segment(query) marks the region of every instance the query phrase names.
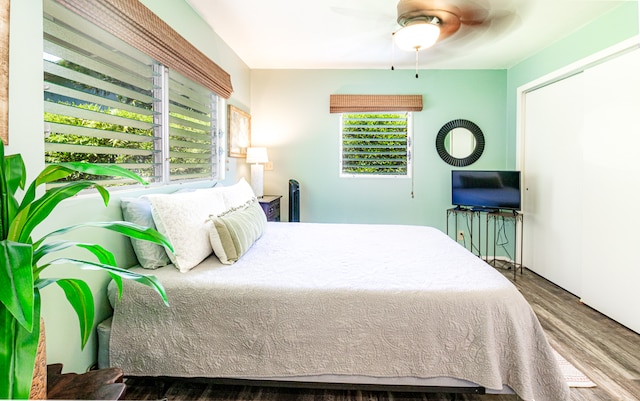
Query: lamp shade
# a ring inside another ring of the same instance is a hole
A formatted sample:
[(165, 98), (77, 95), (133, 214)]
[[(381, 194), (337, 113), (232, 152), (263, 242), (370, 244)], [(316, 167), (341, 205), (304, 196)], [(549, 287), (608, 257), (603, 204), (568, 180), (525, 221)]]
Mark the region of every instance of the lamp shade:
[(436, 25), (425, 21), (421, 21), (405, 26), (396, 32), (393, 36), (396, 45), (401, 49), (407, 51), (416, 51), (433, 46), (437, 40), (440, 34), (440, 28)]
[(246, 155), (246, 162), (250, 164), (265, 163), (269, 162), (268, 158), (267, 151), (266, 147), (248, 147)]

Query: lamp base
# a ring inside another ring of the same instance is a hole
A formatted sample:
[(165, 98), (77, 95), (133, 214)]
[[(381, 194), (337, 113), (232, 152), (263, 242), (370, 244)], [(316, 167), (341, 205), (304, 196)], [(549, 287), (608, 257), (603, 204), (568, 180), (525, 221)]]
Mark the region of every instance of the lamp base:
[(264, 196), (264, 165), (255, 163), (251, 165), (251, 186), (256, 197), (261, 198)]

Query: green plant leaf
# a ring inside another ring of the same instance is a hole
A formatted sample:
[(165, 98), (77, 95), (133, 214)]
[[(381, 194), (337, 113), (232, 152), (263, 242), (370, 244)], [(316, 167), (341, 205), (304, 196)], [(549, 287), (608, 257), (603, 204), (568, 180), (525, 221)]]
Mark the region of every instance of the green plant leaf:
[(26, 170), (21, 154), (13, 154), (5, 157), (5, 179), (12, 194), (15, 194), (18, 188), (24, 189), (26, 180)]
[[(9, 223), (17, 212), (18, 208), (18, 202), (14, 196), (18, 188), (24, 188), (24, 185), (26, 173), (23, 161), (21, 155), (10, 155), (0, 159), (0, 239), (6, 239), (9, 228)], [(4, 155), (4, 146), (0, 150)]]
[(90, 287), (84, 281), (77, 279), (53, 279), (63, 290), (68, 301), (75, 311), (79, 320), (81, 336), (81, 347), (84, 348), (92, 332), (94, 319), (94, 299)]
[(28, 399), (30, 392), (40, 332), (40, 301), (39, 290), (33, 290), (34, 298), (34, 304), (32, 320), (39, 322), (31, 330), (27, 330), (18, 322), (10, 311), (0, 304), (0, 399)]
[(154, 275), (141, 274), (113, 266), (93, 262), (67, 258), (59, 258), (50, 262), (51, 265), (68, 263), (78, 265), (83, 269), (88, 270), (103, 270), (108, 272), (112, 275), (116, 275), (123, 278), (135, 281), (153, 289), (160, 295), (165, 305), (169, 306), (168, 301), (164, 287), (162, 285)]
[(52, 189), (48, 191), (40, 198), (27, 205), (22, 204), (22, 208), (16, 216), (9, 229), (9, 233), (8, 238), (20, 242), (28, 242), (34, 228), (38, 226), (55, 208), (60, 202), (73, 196), (82, 190), (93, 186), (93, 183), (88, 181), (81, 181), (69, 184), (62, 187)]
[(47, 238), (58, 235), (64, 234), (76, 229), (81, 228), (93, 227), (107, 229), (135, 239), (147, 241), (165, 246), (167, 248), (172, 252), (174, 251), (173, 247), (167, 238), (154, 229), (128, 222), (122, 221), (113, 221), (109, 222), (88, 222), (62, 228), (54, 231), (48, 234), (36, 242), (36, 247)]
[(0, 162), (0, 240), (3, 240), (7, 238), (9, 223), (10, 225), (9, 212), (9, 202), (11, 197), (9, 195), (6, 183), (4, 179), (4, 172), (3, 163)]
[[(149, 183), (135, 173), (120, 166), (116, 165), (100, 165), (83, 162), (68, 162), (64, 163), (60, 163), (56, 164), (57, 167), (64, 168), (77, 172), (85, 173), (91, 175), (128, 178), (134, 180), (142, 184), (146, 185)], [(49, 181), (40, 181), (44, 178), (41, 173), (36, 180), (38, 186), (39, 185), (44, 182), (51, 182)]]
[(29, 187), (25, 192), (22, 202), (22, 207), (23, 207), (31, 203), (35, 199), (37, 186), (41, 184), (50, 182), (58, 180), (64, 178), (69, 175), (73, 173), (73, 170), (66, 168), (61, 167), (57, 165), (50, 165), (45, 167), (39, 176), (40, 180), (36, 180), (31, 183)]
[(118, 291), (118, 300), (120, 300), (122, 296), (123, 290), (123, 282), (122, 277), (121, 277), (110, 272), (109, 271), (109, 275), (110, 275), (112, 280), (116, 283)]
[[(143, 179), (136, 174), (128, 170), (116, 165), (110, 166), (104, 166), (83, 162), (70, 162), (66, 163), (60, 163), (46, 166), (38, 176), (31, 184), (24, 195), (21, 208), (34, 201), (36, 193), (36, 188), (40, 185), (56, 181), (64, 178), (76, 172), (100, 176), (117, 177), (128, 178), (136, 181), (144, 185), (148, 185), (148, 182)], [(96, 186), (107, 205), (109, 193), (105, 189), (96, 183), (91, 183)]]
[(13, 384), (15, 380), (15, 370), (14, 363), (16, 336), (16, 332), (19, 325), (11, 312), (2, 304), (0, 304), (0, 399), (9, 399), (13, 398)]
[(18, 202), (15, 196), (17, 190), (24, 188), (26, 177), (26, 170), (21, 155), (7, 155), (4, 160), (4, 179), (5, 181), (2, 189), (3, 193), (2, 194), (5, 199), (3, 201), (4, 207), (6, 211), (6, 216), (3, 216), (4, 221), (10, 222), (17, 212), (18, 210)]
[(32, 246), (28, 244), (24, 244), (3, 240), (0, 243), (0, 303), (9, 311), (19, 324), (29, 331), (33, 329), (34, 299), (33, 285), (34, 283), (32, 269)]
[(35, 250), (33, 258), (33, 264), (36, 265), (42, 257), (52, 253), (61, 251), (73, 247), (79, 247), (85, 249), (94, 254), (100, 263), (115, 266), (117, 265), (113, 253), (101, 246), (96, 244), (92, 244), (69, 241), (55, 241), (42, 245)]

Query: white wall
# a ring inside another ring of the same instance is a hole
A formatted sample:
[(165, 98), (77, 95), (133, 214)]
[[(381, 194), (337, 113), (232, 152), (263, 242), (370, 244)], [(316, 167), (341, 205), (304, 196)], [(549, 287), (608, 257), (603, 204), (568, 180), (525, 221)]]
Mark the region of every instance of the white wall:
[(42, 0), (24, 0), (20, 1), (12, 1), (10, 7), (9, 84), (9, 145), (5, 150), (7, 154), (21, 153), (27, 167), (27, 175), (32, 178), (44, 167), (44, 136), (43, 121), (44, 111), (43, 88), (43, 73)]

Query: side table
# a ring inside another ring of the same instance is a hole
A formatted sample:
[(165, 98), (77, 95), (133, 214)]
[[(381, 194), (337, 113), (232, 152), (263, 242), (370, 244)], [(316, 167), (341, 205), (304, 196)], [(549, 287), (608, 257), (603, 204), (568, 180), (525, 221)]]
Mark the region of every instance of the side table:
[(268, 221), (273, 221), (277, 222), (281, 221), (280, 210), (280, 199), (283, 197), (279, 195), (265, 195), (262, 197), (258, 198), (259, 203), (264, 211)]
[(107, 400), (118, 400), (123, 398), (125, 392), (126, 386), (123, 382), (123, 371), (118, 368), (109, 368), (90, 371), (82, 374), (70, 373), (62, 374), (63, 364), (53, 364), (47, 366), (47, 399), (60, 399)]

